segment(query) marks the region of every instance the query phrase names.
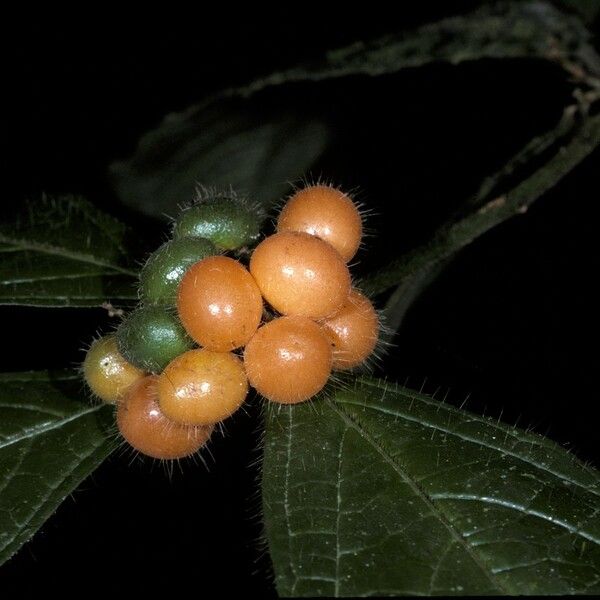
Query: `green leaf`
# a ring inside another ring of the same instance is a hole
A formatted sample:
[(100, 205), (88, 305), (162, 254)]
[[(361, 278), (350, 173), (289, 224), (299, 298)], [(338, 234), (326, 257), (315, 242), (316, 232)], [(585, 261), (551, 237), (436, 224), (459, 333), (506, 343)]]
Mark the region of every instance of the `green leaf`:
[(26, 203), (13, 222), (0, 224), (0, 304), (61, 307), (66, 306), (78, 307), (99, 306), (106, 302), (130, 302), (137, 299), (135, 270), (128, 268), (127, 252), (124, 243), (126, 231), (122, 224), (98, 210), (82, 198), (70, 196), (55, 198), (44, 197), (40, 200)]
[(600, 593), (600, 475), (550, 440), (446, 405), (429, 397), (373, 379), (361, 379), (353, 389), (338, 389), (327, 400), (268, 409), (263, 472), (264, 515), (279, 594), (286, 596), (533, 594)]
[[(531, 1), (486, 4), (472, 13), (444, 19), (411, 31), (386, 36), (369, 43), (360, 42), (329, 52), (322, 60), (274, 73), (243, 86), (224, 90), (183, 112), (168, 115), (158, 128), (142, 137), (132, 158), (112, 165), (110, 170), (114, 187), (124, 204), (153, 216), (173, 215), (178, 205), (191, 199), (196, 183), (239, 189), (268, 206), (287, 191), (286, 181), (295, 181), (314, 165), (340, 127), (354, 128), (357, 124), (333, 122), (295, 101), (297, 84), (313, 85), (342, 78), (361, 76), (378, 77), (439, 62), (455, 64), (486, 58), (497, 59), (532, 57), (558, 63), (574, 80), (585, 82), (600, 74), (600, 60), (588, 40), (589, 34), (577, 18), (562, 13), (547, 2)], [(377, 110), (374, 104), (365, 106), (365, 120)], [(367, 86), (371, 79), (356, 79), (356, 85)]]
[(78, 373), (72, 371), (63, 373), (37, 372), (9, 373), (0, 375), (0, 564), (10, 558), (40, 527), (52, 514), (58, 506), (109, 454), (114, 446), (109, 435), (112, 419), (112, 409), (106, 406), (90, 404), (81, 400), (84, 396), (82, 380)]

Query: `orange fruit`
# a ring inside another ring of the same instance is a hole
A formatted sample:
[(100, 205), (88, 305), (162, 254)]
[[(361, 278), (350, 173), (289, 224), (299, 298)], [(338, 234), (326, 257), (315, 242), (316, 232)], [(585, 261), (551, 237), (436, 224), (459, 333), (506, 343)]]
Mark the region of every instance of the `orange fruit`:
[(260, 328), (247, 345), (244, 352), (244, 364), (249, 381), (258, 392), (271, 401), (286, 404), (302, 402), (312, 397), (324, 387), (331, 373), (332, 355), (331, 344), (321, 328), (316, 323), (305, 317), (297, 316), (276, 318)]
[(261, 294), (253, 278), (244, 266), (234, 259), (223, 256), (213, 256), (204, 259), (190, 267), (183, 277), (178, 290), (177, 308), (182, 324), (190, 336), (200, 345), (208, 349), (220, 352), (227, 352), (245, 345), (259, 326), (262, 316), (263, 307)]
[(275, 310), (285, 315), (298, 315), (317, 319), (326, 317), (332, 314), (342, 306), (349, 294), (351, 282), (348, 267), (337, 251), (329, 244), (318, 238), (302, 232), (282, 232), (271, 236), (262, 241), (253, 252), (250, 263), (250, 270), (262, 294)]
[(349, 196), (340, 190), (328, 185), (313, 185), (297, 191), (286, 203), (279, 216), (277, 224), (277, 231), (301, 231), (319, 237), (333, 246), (347, 263), (355, 255), (360, 245), (363, 230), (361, 216), (357, 207)]
[(161, 411), (158, 402), (158, 376), (146, 376), (131, 387), (123, 402), (119, 404), (117, 411), (117, 423), (120, 433), (131, 446), (140, 452), (151, 457), (161, 459), (176, 459), (188, 456), (199, 450), (208, 440), (213, 430), (213, 426), (194, 427), (177, 424), (168, 419)]
[(377, 313), (369, 299), (356, 290), (352, 290), (344, 306), (333, 316), (321, 322), (325, 332), (329, 337), (333, 345), (333, 368), (340, 370), (350, 369), (360, 364), (374, 351), (379, 335), (379, 321)]
[(173, 421), (190, 425), (202, 425), (219, 422), (229, 416), (239, 408), (247, 396), (248, 382), (241, 360), (233, 354), (216, 352), (205, 349), (195, 349), (184, 353), (172, 361), (160, 375), (158, 387), (160, 407), (164, 414)]

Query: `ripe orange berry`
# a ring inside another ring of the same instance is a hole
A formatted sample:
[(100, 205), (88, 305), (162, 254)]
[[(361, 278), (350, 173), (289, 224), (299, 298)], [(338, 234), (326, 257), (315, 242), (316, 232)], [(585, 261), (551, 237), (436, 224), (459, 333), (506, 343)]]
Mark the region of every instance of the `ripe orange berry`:
[(277, 231), (301, 231), (319, 237), (332, 245), (347, 262), (357, 253), (362, 237), (362, 221), (360, 213), (357, 207), (349, 196), (340, 190), (327, 185), (312, 185), (298, 191), (287, 201), (279, 216), (277, 226)]
[(158, 376), (147, 376), (131, 387), (123, 402), (119, 404), (117, 411), (117, 425), (122, 435), (131, 446), (140, 452), (151, 457), (161, 459), (176, 459), (188, 456), (199, 450), (208, 441), (214, 426), (193, 427), (175, 423), (168, 419), (161, 411), (158, 402)]
[(202, 260), (189, 268), (179, 285), (177, 307), (182, 324), (190, 336), (200, 345), (211, 350), (222, 352), (230, 351), (245, 345), (255, 332), (261, 320), (263, 307), (261, 294), (252, 276), (237, 260), (223, 256), (213, 256)]
[(321, 323), (325, 332), (329, 337), (333, 345), (333, 368), (340, 370), (349, 369), (363, 362), (373, 351), (377, 342), (379, 333), (379, 321), (378, 316), (371, 302), (362, 294), (356, 290), (352, 290), (348, 299), (340, 311), (333, 316), (325, 320)]
[(158, 387), (160, 407), (165, 415), (174, 421), (191, 425), (202, 425), (219, 422), (232, 414), (241, 406), (248, 392), (248, 382), (241, 360), (231, 353), (221, 353), (203, 349), (193, 349), (179, 356), (168, 365), (160, 376)]
[(262, 395), (272, 401), (284, 404), (292, 404), (304, 401), (312, 397), (324, 387), (331, 373), (332, 355), (331, 344), (320, 327), (308, 318), (299, 316), (277, 318), (261, 327), (246, 346), (244, 353), (244, 364), (250, 383)]
[(317, 319), (329, 316), (341, 307), (348, 296), (351, 283), (349, 271), (344, 261), (336, 250), (329, 244), (318, 238), (302, 232), (282, 232), (268, 237), (259, 244), (252, 255), (250, 263), (250, 270), (264, 297), (277, 311), (285, 315), (299, 315)]
[(115, 335), (108, 335), (93, 342), (86, 355), (83, 365), (83, 373), (86, 382), (94, 394), (106, 403), (114, 404), (122, 398), (129, 387), (143, 377), (146, 373), (127, 362), (118, 350)]

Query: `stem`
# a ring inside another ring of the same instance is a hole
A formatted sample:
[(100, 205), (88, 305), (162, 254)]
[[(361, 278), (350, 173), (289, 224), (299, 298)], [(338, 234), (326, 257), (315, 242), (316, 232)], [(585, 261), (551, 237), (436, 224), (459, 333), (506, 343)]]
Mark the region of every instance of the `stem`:
[[(376, 295), (400, 284), (405, 284), (406, 280), (432, 268), (441, 261), (450, 257), (492, 228), (515, 216), (524, 214), (535, 201), (555, 185), (600, 144), (600, 114), (589, 118), (584, 114), (583, 119), (577, 119), (581, 106), (568, 106), (555, 129), (540, 137), (533, 140), (495, 175), (484, 182), (479, 191), (466, 205), (471, 211), (457, 220), (453, 219), (442, 226), (429, 242), (389, 264), (364, 280), (361, 285), (367, 294)], [(553, 145), (555, 149), (551, 157), (526, 178), (501, 194), (490, 194), (506, 176), (512, 174), (518, 167), (548, 151)]]

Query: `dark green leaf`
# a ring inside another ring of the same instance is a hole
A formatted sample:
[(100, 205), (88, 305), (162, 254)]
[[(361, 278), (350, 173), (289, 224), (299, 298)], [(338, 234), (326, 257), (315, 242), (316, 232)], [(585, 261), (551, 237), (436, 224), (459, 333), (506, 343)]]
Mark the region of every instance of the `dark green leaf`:
[(114, 445), (110, 438), (111, 408), (86, 402), (81, 377), (75, 372), (52, 373), (46, 372), (26, 372), (0, 375), (0, 563), (11, 557), (39, 528), (65, 498), (107, 457)]
[(44, 197), (39, 201), (26, 203), (13, 222), (0, 224), (0, 304), (13, 304), (37, 306), (99, 306), (108, 301), (118, 302), (135, 300), (137, 296), (135, 285), (136, 272), (128, 267), (127, 253), (124, 246), (125, 230), (123, 225), (95, 208), (83, 198), (69, 197), (53, 198)]
[(551, 441), (486, 418), (462, 411), (417, 393), (376, 380), (363, 379), (352, 389), (338, 390), (328, 399), (295, 406), (269, 409), (263, 471), (264, 514), (279, 594), (288, 596), (317, 595), (547, 594), (600, 593), (600, 475)]

